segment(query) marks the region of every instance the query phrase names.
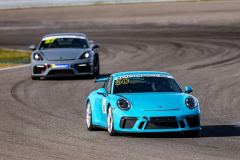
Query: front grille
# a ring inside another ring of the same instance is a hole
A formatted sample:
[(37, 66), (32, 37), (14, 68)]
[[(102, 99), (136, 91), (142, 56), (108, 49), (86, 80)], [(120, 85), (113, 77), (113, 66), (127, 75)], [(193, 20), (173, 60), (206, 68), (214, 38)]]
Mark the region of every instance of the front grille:
[(133, 117), (122, 117), (120, 121), (120, 128), (124, 128), (129, 129), (133, 128), (137, 120), (137, 118)]
[(138, 129), (142, 129), (145, 122), (141, 122), (138, 127)]
[(150, 123), (152, 122), (147, 123), (145, 129), (170, 129), (179, 128), (177, 121), (173, 122), (169, 122), (157, 123)]
[(151, 123), (155, 123), (170, 122), (175, 122), (176, 121), (176, 117), (174, 116), (170, 116), (166, 117), (150, 117), (150, 121)]
[(86, 72), (90, 72), (90, 70), (89, 66), (77, 66), (76, 68), (79, 73)]
[(47, 74), (50, 75), (74, 75), (75, 73), (71, 70), (52, 70)]
[(34, 67), (33, 71), (35, 75), (36, 74), (43, 74), (45, 72), (46, 68), (47, 67)]
[(181, 128), (185, 128), (185, 125), (183, 121), (179, 121), (180, 125)]
[(186, 121), (187, 121), (189, 127), (196, 127), (200, 126), (200, 121), (199, 117), (186, 117)]

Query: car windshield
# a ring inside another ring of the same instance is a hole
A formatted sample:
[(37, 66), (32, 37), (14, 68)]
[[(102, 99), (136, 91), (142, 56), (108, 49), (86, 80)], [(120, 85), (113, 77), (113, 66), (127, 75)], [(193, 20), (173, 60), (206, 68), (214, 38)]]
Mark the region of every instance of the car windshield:
[(70, 36), (61, 36), (56, 37), (51, 37), (43, 38), (43, 39), (41, 43), (39, 48), (40, 50), (44, 49), (57, 48), (88, 48), (88, 46), (87, 42), (85, 38)]
[(140, 77), (131, 77), (124, 78), (127, 76), (123, 77), (117, 77), (114, 82), (114, 88), (113, 92), (114, 94), (123, 93), (133, 93), (152, 92), (182, 92), (181, 88), (179, 86), (176, 82), (171, 76), (167, 76), (157, 75), (162, 77), (152, 77), (148, 76), (144, 77), (144, 75)]

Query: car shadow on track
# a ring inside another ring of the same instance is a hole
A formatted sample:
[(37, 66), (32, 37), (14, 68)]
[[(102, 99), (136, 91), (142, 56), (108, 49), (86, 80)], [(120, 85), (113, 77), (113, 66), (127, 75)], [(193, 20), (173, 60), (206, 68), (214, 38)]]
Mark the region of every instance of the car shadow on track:
[(240, 126), (236, 125), (210, 125), (208, 126), (202, 126), (202, 130), (199, 135), (199, 137), (227, 137), (240, 136)]
[[(94, 79), (93, 77), (89, 76), (70, 76), (68, 77), (51, 77), (41, 78), (41, 80), (57, 80), (61, 81), (62, 79), (62, 81), (67, 80), (94, 80)], [(112, 74), (102, 74), (96, 77), (95, 78), (98, 79), (108, 77)]]
[(181, 132), (174, 133), (170, 132), (172, 133), (142, 133), (126, 134), (121, 134), (122, 136), (134, 138), (183, 138), (185, 137), (183, 133)]
[[(207, 126), (202, 126), (202, 130), (197, 137), (188, 137), (191, 138), (195, 138), (214, 137), (229, 137), (240, 136), (240, 126), (234, 125), (211, 125)], [(185, 136), (183, 132), (171, 132), (169, 133), (143, 133), (127, 134), (123, 134), (119, 135), (122, 136), (134, 138), (189, 138)]]

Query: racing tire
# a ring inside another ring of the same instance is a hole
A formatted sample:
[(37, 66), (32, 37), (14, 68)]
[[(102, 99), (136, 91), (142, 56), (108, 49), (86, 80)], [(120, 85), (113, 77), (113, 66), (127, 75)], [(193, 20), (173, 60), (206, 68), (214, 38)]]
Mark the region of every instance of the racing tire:
[(93, 131), (94, 129), (92, 122), (92, 113), (90, 101), (87, 102), (86, 117), (86, 122), (87, 128), (89, 131)]
[(40, 78), (41, 77), (36, 77), (32, 76), (31, 79), (34, 80), (39, 80)]
[(199, 131), (187, 131), (183, 133), (186, 135), (184, 136), (190, 137), (194, 137), (199, 136), (197, 135), (201, 132)]
[[(99, 60), (96, 55), (94, 59), (93, 70), (93, 75), (90, 77), (94, 78), (98, 76), (99, 76), (99, 70), (100, 72), (99, 64)], [(97, 67), (96, 71), (95, 68), (95, 67)]]
[(100, 70), (99, 59), (97, 62), (97, 70), (94, 75), (95, 77), (98, 76), (99, 76), (100, 72)]
[(114, 122), (113, 117), (112, 110), (111, 106), (108, 107), (107, 120), (107, 130), (110, 136), (115, 136), (116, 134), (116, 132), (114, 130)]

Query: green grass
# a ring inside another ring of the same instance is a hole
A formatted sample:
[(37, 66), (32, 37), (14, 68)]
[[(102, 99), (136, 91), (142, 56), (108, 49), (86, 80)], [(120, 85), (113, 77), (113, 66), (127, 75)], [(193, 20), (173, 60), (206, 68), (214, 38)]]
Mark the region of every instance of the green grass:
[(29, 52), (24, 52), (12, 50), (0, 49), (0, 61), (3, 60), (19, 60), (26, 59), (30, 59), (30, 57), (31, 53)]
[(21, 63), (0, 63), (0, 68), (4, 68), (11, 67), (15, 66), (22, 65)]
[(25, 64), (26, 64), (30, 63), (30, 59), (31, 53), (29, 52), (25, 52), (13, 50), (1, 49), (0, 47), (0, 68), (2, 68), (14, 66)]

